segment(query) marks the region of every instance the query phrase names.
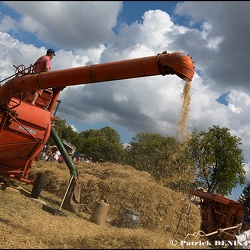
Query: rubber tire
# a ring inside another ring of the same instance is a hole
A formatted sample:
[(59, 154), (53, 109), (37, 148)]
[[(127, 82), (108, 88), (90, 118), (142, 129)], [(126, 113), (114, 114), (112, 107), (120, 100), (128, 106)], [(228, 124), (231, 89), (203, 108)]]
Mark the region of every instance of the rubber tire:
[(36, 178), (32, 189), (31, 196), (33, 198), (37, 199), (40, 195), (41, 192), (45, 181), (45, 173), (39, 172)]

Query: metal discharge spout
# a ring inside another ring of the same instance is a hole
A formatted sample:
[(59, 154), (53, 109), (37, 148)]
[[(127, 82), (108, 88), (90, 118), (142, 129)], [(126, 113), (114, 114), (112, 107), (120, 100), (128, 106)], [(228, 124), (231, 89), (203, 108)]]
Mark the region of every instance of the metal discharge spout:
[(84, 84), (94, 83), (118, 80), (160, 75), (175, 74), (184, 80), (189, 80), (191, 81), (194, 75), (194, 63), (189, 55), (181, 52), (168, 53), (165, 51), (154, 56), (124, 60), (88, 66), (82, 66), (78, 67), (33, 74), (29, 74), (19, 77), (15, 77), (4, 84), (0, 89), (0, 103), (8, 103), (13, 96), (19, 93), (38, 89), (55, 88), (63, 88), (69, 86)]

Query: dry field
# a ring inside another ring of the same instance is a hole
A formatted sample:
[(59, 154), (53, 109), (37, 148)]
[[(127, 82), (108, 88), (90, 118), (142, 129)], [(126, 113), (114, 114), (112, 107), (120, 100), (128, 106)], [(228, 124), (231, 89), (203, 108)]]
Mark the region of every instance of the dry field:
[[(98, 164), (81, 162), (75, 164), (79, 174), (78, 178), (81, 184), (81, 203), (85, 209), (81, 209), (79, 214), (60, 208), (61, 204), (69, 183), (70, 175), (67, 165), (62, 163), (35, 161), (29, 178), (34, 179), (38, 172), (46, 172), (46, 179), (44, 187), (38, 200), (31, 198), (30, 193), (32, 186), (13, 180), (1, 177), (0, 182), (1, 189), (0, 214), (0, 231), (1, 249), (128, 249), (191, 249), (210, 248), (205, 245), (199, 243), (207, 240), (199, 234), (201, 220), (199, 209), (186, 197), (160, 185), (147, 173), (138, 171), (129, 166), (116, 165), (112, 163)], [(123, 227), (117, 223), (123, 214), (125, 207), (140, 212), (140, 225), (136, 228)], [(96, 202), (102, 200), (110, 205), (105, 225), (99, 225), (90, 221)], [(54, 209), (59, 210), (66, 216), (54, 215), (42, 209), (43, 204)]]

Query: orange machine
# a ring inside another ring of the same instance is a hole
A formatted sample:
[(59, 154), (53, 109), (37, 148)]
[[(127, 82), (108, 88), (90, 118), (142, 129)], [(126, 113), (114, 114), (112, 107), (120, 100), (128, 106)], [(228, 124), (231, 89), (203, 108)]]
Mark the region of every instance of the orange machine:
[(243, 203), (235, 201), (220, 195), (201, 191), (202, 190), (190, 190), (190, 194), (202, 198), (199, 204), (200, 206), (202, 221), (201, 229), (207, 234), (215, 231), (219, 228), (229, 228), (237, 225), (244, 216)]
[[(12, 78), (5, 83), (0, 89), (0, 175), (7, 176), (33, 185), (32, 196), (36, 199), (39, 195), (45, 178), (41, 174), (34, 182), (28, 179), (32, 164), (35, 159), (43, 149), (51, 134), (63, 157), (67, 159), (67, 154), (57, 137), (52, 125), (54, 118), (52, 113), (56, 106), (60, 91), (67, 86), (118, 80), (159, 75), (163, 75), (175, 74), (185, 80), (192, 80), (194, 73), (194, 63), (189, 55), (180, 52), (169, 53), (165, 52), (153, 56), (106, 63), (72, 68), (39, 73), (33, 73), (33, 65), (26, 69), (23, 65), (16, 66), (16, 71)], [(24, 98), (27, 93), (37, 89), (45, 89), (37, 101), (35, 106), (30, 104), (31, 96), (24, 102)], [(70, 161), (65, 161), (69, 168), (72, 175), (78, 176), (75, 169), (70, 167)]]

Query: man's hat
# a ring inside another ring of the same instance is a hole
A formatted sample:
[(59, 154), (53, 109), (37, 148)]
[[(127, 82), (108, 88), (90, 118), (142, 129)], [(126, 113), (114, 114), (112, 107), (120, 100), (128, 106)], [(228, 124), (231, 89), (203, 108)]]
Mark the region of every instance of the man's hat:
[(47, 55), (49, 53), (53, 53), (54, 57), (55, 55), (56, 57), (55, 52), (53, 49), (48, 49), (47, 51)]
[(242, 225), (243, 224), (250, 224), (250, 216), (247, 216), (245, 217), (241, 220)]

